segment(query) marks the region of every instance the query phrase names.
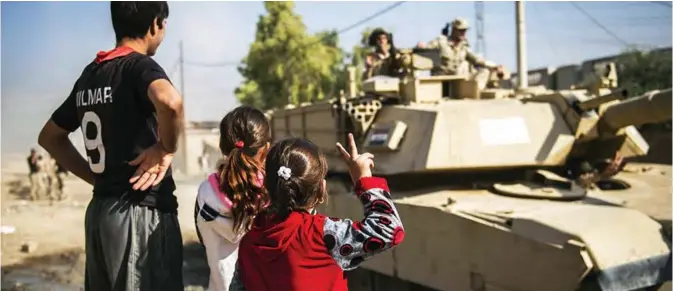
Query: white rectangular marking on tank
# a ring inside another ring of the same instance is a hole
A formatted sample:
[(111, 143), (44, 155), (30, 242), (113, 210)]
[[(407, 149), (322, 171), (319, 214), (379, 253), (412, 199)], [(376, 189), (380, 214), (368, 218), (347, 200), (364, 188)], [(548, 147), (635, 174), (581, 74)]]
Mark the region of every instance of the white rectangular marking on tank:
[(480, 134), (483, 144), (487, 146), (495, 146), (519, 144), (523, 144), (530, 143), (530, 139), (525, 119), (521, 117), (509, 117), (511, 118), (487, 119), (483, 119), (479, 120), (479, 124)]

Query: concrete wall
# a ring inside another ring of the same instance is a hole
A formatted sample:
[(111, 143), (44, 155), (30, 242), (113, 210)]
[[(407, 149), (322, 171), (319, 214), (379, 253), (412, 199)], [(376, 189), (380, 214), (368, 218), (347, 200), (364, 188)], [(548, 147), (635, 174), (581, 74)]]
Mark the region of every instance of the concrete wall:
[[(528, 71), (528, 86), (539, 86), (541, 85), (551, 89), (554, 85), (553, 75), (556, 69), (553, 67), (544, 67), (546, 68), (541, 68)], [(510, 82), (509, 88), (515, 87), (518, 83), (518, 75), (513, 73)]]
[(553, 76), (554, 82), (554, 90), (566, 90), (571, 88), (571, 86), (578, 84), (580, 80), (580, 65), (568, 65), (561, 67), (557, 68), (557, 69)]
[[(537, 69), (528, 71), (529, 77), (529, 86), (545, 85), (549, 89), (559, 90), (570, 89), (570, 86), (579, 84), (583, 79), (598, 71), (602, 71), (609, 62), (614, 62), (618, 59), (619, 55), (614, 55), (605, 57), (587, 60), (579, 65), (565, 65), (555, 69), (552, 67)], [(513, 73), (510, 80), (501, 81), (501, 87), (506, 88), (515, 88), (518, 80), (517, 74)], [(669, 47), (652, 50), (651, 53), (671, 53), (672, 49)]]
[(602, 72), (603, 70), (609, 62), (615, 62), (619, 58), (616, 54), (615, 56), (611, 56), (605, 57), (589, 60), (587, 60), (581, 64), (581, 73), (582, 79), (588, 78), (591, 75), (596, 72)]

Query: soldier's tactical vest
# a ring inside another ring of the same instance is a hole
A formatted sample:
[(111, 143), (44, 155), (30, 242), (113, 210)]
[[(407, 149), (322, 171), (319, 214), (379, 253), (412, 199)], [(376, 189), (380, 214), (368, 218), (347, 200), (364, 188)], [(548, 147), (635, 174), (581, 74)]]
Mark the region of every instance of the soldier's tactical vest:
[(442, 35), (439, 39), (439, 46), (441, 63), (440, 68), (444, 74), (456, 75), (461, 74), (470, 74), (470, 65), (467, 59), (467, 55), (469, 47), (468, 43), (463, 41), (453, 45), (453, 42), (449, 40), (446, 36)]
[(395, 57), (391, 55), (384, 59), (380, 54), (377, 53), (373, 62), (370, 68), (369, 72), (366, 72), (366, 78), (368, 78), (381, 75), (386, 76), (395, 76), (392, 62), (393, 62), (394, 58)]

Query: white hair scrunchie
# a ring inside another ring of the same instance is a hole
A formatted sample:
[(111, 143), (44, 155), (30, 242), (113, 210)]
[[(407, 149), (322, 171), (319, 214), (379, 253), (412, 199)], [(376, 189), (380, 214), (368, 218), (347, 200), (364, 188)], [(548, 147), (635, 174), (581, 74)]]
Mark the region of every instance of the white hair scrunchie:
[(281, 166), (278, 171), (277, 173), (279, 177), (281, 177), (286, 180), (290, 180), (289, 179), (291, 176), (292, 172), (290, 168), (283, 166)]

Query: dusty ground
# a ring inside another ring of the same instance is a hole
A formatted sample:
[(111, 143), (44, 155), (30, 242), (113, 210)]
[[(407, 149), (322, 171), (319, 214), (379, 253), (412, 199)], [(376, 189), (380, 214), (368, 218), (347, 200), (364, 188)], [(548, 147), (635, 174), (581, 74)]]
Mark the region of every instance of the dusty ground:
[[(84, 274), (84, 235), (83, 230), (85, 210), (91, 196), (91, 187), (73, 176), (65, 181), (65, 186), (69, 197), (66, 201), (56, 202), (52, 205), (47, 201), (31, 202), (27, 200), (28, 184), (26, 171), (15, 171), (26, 167), (21, 163), (13, 163), (3, 160), (2, 179), (2, 226), (10, 226), (15, 228), (14, 233), (2, 234), (1, 246), (2, 278), (2, 290), (56, 290), (60, 291), (83, 290)], [(198, 179), (179, 180), (178, 191), (180, 206), (179, 214), (185, 247), (185, 260), (183, 267), (185, 278), (186, 290), (203, 290), (207, 285), (209, 272), (202, 247), (196, 243), (192, 214), (196, 188), (199, 183)], [(24, 244), (30, 245), (31, 249), (28, 253), (21, 250)]]

